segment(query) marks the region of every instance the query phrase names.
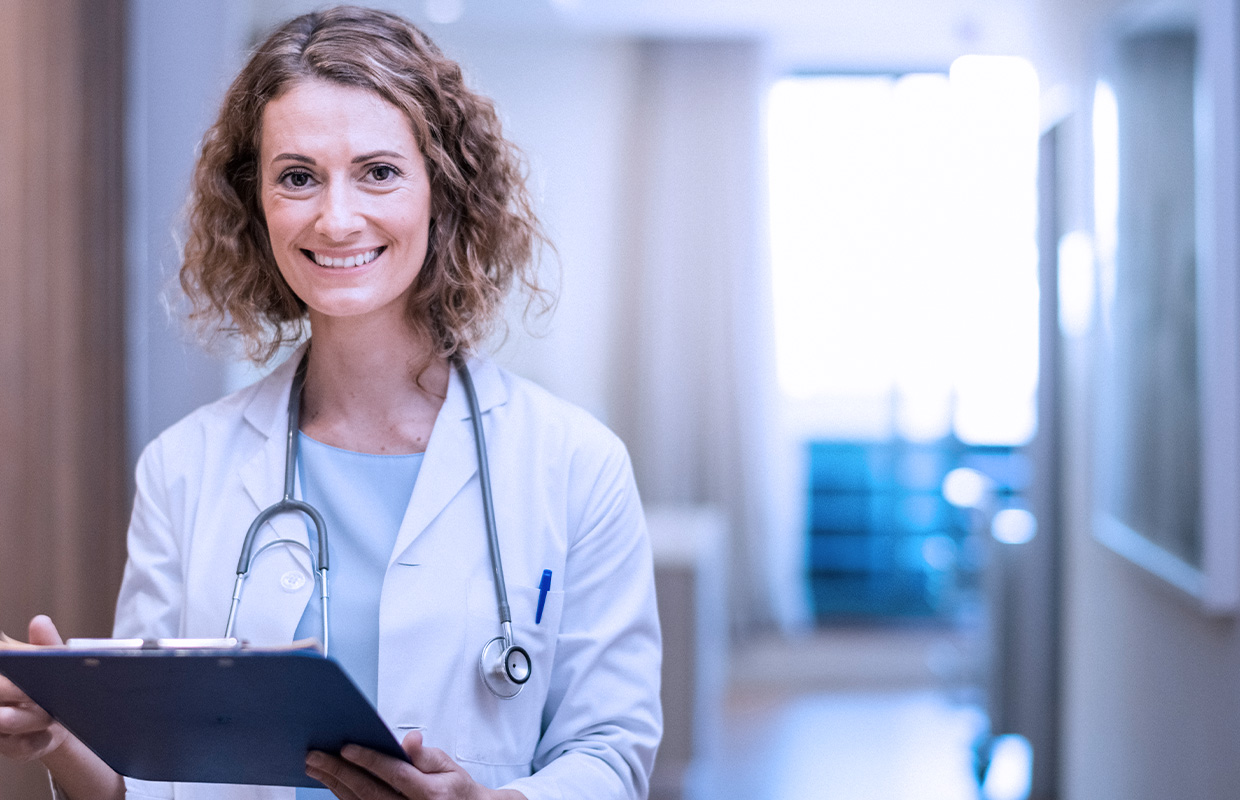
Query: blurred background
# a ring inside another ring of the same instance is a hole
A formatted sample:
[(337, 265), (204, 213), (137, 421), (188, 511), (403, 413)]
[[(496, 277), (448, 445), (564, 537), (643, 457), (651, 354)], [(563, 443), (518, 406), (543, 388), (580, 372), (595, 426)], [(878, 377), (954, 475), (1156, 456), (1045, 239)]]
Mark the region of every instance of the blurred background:
[[(1237, 282), (1237, 0), (1132, 3), (1089, 0), (405, 0), (379, 3), (422, 24), (479, 90), (495, 99), (509, 137), (525, 151), (539, 211), (557, 248), (543, 263), (561, 298), (554, 317), (526, 321), (515, 307), (496, 359), (600, 417), (628, 444), (649, 518), (666, 646), (663, 698), (667, 722), (651, 797), (1146, 800), (1235, 797), (1240, 780), (1240, 507), (1240, 292)], [(67, 635), (107, 635), (121, 570), (134, 460), (151, 437), (194, 408), (255, 379), (254, 367), (201, 350), (184, 328), (175, 283), (182, 209), (196, 146), (248, 50), (272, 24), (320, 5), (296, 0), (0, 0), (0, 629), (20, 636), (33, 613), (51, 613)], [(0, 797), (47, 797), (44, 775), (0, 763)]]

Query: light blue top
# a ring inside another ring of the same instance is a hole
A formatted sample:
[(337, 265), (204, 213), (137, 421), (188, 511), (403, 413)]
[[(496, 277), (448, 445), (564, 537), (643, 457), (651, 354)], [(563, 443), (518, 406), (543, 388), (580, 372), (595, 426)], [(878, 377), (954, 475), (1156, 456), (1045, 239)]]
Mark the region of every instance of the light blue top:
[[(387, 566), (425, 454), (383, 455), (359, 453), (332, 447), (299, 433), (298, 471), (303, 499), (319, 509), (325, 521), (328, 534), (330, 606), (330, 656), (335, 659), (373, 704), (377, 702), (379, 614), (380, 597)], [(295, 633), (296, 638), (322, 638), (321, 610), (317, 590), (308, 604)], [(335, 797), (325, 789), (297, 788), (297, 800), (325, 800)], [(308, 523), (311, 551), (318, 551), (313, 525)]]

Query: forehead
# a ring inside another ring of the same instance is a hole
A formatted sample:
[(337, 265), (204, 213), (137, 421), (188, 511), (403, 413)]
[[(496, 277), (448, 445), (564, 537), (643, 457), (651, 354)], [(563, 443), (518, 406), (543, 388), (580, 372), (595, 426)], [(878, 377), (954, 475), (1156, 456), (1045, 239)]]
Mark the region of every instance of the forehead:
[(325, 156), (336, 151), (357, 153), (385, 149), (399, 149), (410, 157), (417, 149), (412, 127), (404, 112), (372, 90), (315, 79), (298, 81), (282, 94), (268, 102), (262, 113), (260, 149), (265, 157), (287, 152), (309, 155), (318, 150)]

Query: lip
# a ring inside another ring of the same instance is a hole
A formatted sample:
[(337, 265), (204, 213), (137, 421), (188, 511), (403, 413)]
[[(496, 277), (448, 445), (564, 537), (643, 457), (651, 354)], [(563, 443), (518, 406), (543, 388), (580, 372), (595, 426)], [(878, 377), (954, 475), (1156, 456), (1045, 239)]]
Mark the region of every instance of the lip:
[(320, 268), (335, 271), (356, 269), (368, 266), (378, 259), (388, 249), (384, 244), (368, 248), (354, 248), (347, 250), (311, 250), (303, 247), (299, 250), (305, 258)]

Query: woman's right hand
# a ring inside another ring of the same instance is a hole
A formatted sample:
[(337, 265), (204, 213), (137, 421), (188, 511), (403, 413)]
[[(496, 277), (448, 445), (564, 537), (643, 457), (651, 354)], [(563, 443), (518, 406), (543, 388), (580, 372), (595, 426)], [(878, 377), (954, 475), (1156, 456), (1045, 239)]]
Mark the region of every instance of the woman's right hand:
[[(42, 758), (61, 746), (68, 737), (67, 731), (38, 706), (8, 679), (0, 675), (0, 755), (21, 762), (29, 761)], [(31, 643), (41, 645), (58, 645), (62, 642), (55, 626), (47, 616), (40, 615), (33, 618), (29, 625), (29, 638)]]

